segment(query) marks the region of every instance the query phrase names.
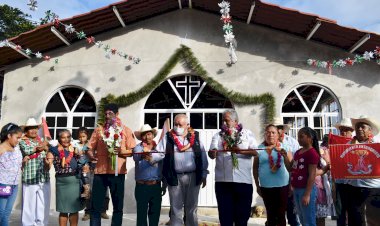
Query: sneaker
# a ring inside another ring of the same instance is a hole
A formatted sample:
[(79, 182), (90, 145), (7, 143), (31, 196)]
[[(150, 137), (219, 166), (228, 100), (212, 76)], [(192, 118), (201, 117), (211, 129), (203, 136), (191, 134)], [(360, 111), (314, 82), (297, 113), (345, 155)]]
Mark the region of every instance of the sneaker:
[(91, 214), (85, 213), (82, 219), (82, 221), (86, 221), (90, 219), (90, 215)]
[(101, 213), (101, 218), (105, 219), (109, 219), (109, 217), (106, 212), (102, 212), (104, 213)]

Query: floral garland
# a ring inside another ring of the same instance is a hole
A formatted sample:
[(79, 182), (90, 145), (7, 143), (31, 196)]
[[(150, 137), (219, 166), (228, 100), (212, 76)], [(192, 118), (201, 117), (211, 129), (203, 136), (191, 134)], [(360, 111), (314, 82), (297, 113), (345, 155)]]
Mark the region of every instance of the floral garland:
[[(22, 137), (22, 141), (23, 139), (28, 146), (30, 146), (31, 145), (30, 138), (25, 135)], [(38, 153), (34, 153), (30, 155), (29, 154), (29, 159), (34, 159), (39, 157), (40, 153), (41, 152), (36, 152)], [(36, 140), (40, 146), (42, 143), (42, 141), (39, 135), (38, 137), (37, 135)]]
[[(274, 164), (274, 160), (272, 154), (272, 152), (273, 148), (267, 148), (266, 151), (269, 157), (269, 159), (270, 169), (272, 173), (276, 173), (277, 171), (281, 166), (281, 154), (278, 150), (277, 153), (277, 159), (276, 164)], [(279, 141), (276, 145), (276, 148), (281, 148), (281, 145)]]
[[(241, 133), (243, 128), (241, 124), (236, 125), (235, 128), (231, 128), (227, 127), (228, 126), (224, 124), (221, 129), (220, 134), (220, 135), (223, 139), (223, 149), (226, 150), (231, 149), (241, 143)], [(238, 165), (238, 159), (236, 155), (236, 153), (231, 153), (233, 168), (239, 168)]]
[(74, 148), (71, 144), (68, 148), (69, 152), (69, 155), (66, 159), (64, 149), (62, 145), (60, 143), (58, 146), (59, 157), (61, 161), (61, 164), (62, 168), (65, 168), (66, 165), (70, 164), (70, 162), (74, 154)]
[(222, 13), (221, 20), (222, 22), (223, 20), (223, 27), (225, 42), (228, 46), (229, 48), (228, 52), (229, 54), (230, 60), (228, 63), (229, 65), (234, 64), (237, 62), (237, 56), (235, 51), (236, 51), (237, 44), (234, 33), (233, 32), (233, 27), (231, 24), (231, 17), (229, 13), (230, 11), (230, 2), (224, 1), (224, 0), (220, 3), (218, 3), (218, 5), (221, 9), (220, 10), (221, 15)]
[(111, 169), (114, 170), (116, 175), (117, 154), (118, 153), (114, 150), (121, 147), (122, 137), (122, 133), (123, 129), (122, 126), (121, 121), (119, 118), (115, 118), (112, 122), (111, 124), (107, 123), (105, 124), (104, 128), (101, 133), (101, 136), (103, 140), (107, 147), (108, 152), (111, 163)]
[(328, 69), (330, 74), (331, 74), (332, 70), (332, 68), (342, 68), (348, 66), (353, 66), (354, 64), (358, 64), (363, 62), (364, 60), (369, 61), (372, 59), (376, 59), (376, 63), (380, 65), (380, 48), (378, 45), (374, 51), (366, 51), (361, 55), (356, 55), (353, 60), (349, 57), (345, 59), (342, 59), (330, 61), (322, 61), (314, 59), (308, 59), (307, 62), (308, 65), (315, 67)]
[[(143, 152), (149, 152), (152, 150), (148, 148), (148, 144), (146, 142), (142, 142), (143, 150)], [(154, 149), (157, 145), (157, 144), (154, 140), (152, 141), (153, 147)]]
[[(188, 135), (187, 135), (189, 142), (187, 145), (183, 145), (179, 140), (178, 137), (174, 131), (172, 129), (170, 133), (176, 145), (180, 152), (183, 152), (190, 148), (194, 145), (195, 141), (195, 134), (194, 129), (190, 128), (188, 128)], [(190, 138), (189, 136), (190, 134)]]

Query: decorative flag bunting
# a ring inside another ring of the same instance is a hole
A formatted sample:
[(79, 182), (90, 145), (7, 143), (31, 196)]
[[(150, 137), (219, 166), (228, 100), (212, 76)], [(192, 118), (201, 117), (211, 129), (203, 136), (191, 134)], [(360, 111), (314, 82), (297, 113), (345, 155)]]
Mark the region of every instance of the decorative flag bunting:
[[(41, 59), (45, 59), (43, 60), (48, 61), (52, 58), (50, 56), (46, 55), (44, 55), (38, 51), (39, 52), (34, 52), (28, 48), (26, 49), (25, 49), (19, 45), (18, 44), (15, 48), (20, 51), (24, 53), (28, 56), (32, 57), (34, 55), (36, 58)], [(4, 41), (0, 41), (0, 48), (3, 47), (11, 47), (11, 45), (8, 40), (2, 40)], [(58, 59), (54, 60), (55, 64), (58, 64)]]
[(26, 5), (28, 5), (30, 10), (35, 11), (36, 11), (38, 7), (37, 6), (37, 1), (35, 0), (29, 0), (29, 3)]
[(328, 69), (330, 74), (331, 74), (332, 68), (342, 68), (348, 66), (353, 66), (354, 64), (358, 64), (363, 62), (364, 60), (369, 61), (373, 59), (375, 59), (378, 65), (379, 64), (380, 66), (380, 48), (378, 45), (374, 51), (367, 51), (365, 52), (361, 55), (356, 55), (353, 59), (349, 57), (345, 59), (341, 59), (330, 61), (322, 61), (314, 59), (309, 59), (307, 60), (307, 64), (311, 66), (320, 68), (324, 68)]
[(102, 43), (101, 41), (96, 41), (95, 37), (91, 36), (87, 36), (84, 32), (85, 31), (80, 31), (78, 32), (72, 24), (65, 24), (61, 22), (58, 18), (55, 18), (53, 22), (54, 26), (58, 28), (59, 26), (63, 26), (65, 28), (65, 32), (69, 34), (75, 34), (76, 36), (79, 40), (83, 39), (87, 39), (86, 40), (88, 44), (92, 44), (98, 47), (98, 48), (102, 48), (102, 46), (105, 53), (105, 57), (109, 59), (112, 55), (117, 55), (125, 59), (133, 62), (133, 64), (139, 64), (141, 60), (140, 58), (130, 55), (111, 47), (110, 45)]
[(230, 8), (230, 2), (224, 1), (224, 0), (220, 3), (218, 3), (218, 5), (221, 9), (220, 10), (221, 15), (221, 20), (224, 24), (223, 27), (225, 42), (227, 44), (229, 48), (228, 52), (230, 59), (231, 60), (227, 63), (230, 64), (235, 64), (237, 61), (237, 57), (236, 52), (237, 44), (233, 31), (233, 27), (231, 23)]

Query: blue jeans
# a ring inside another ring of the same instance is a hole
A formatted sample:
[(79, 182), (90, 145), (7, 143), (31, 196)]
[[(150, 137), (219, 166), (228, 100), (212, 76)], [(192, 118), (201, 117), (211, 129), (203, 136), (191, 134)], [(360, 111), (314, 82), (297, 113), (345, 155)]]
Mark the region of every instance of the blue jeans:
[(306, 189), (304, 188), (295, 188), (293, 193), (294, 199), (294, 204), (297, 210), (301, 223), (302, 226), (316, 226), (316, 189), (314, 185), (313, 187), (310, 196), (310, 200), (309, 205), (306, 206), (302, 204), (302, 198), (304, 194)]
[[(11, 185), (13, 190), (11, 196), (7, 197), (0, 197), (0, 226), (8, 226), (9, 224), (9, 219), (11, 212), (13, 208), (14, 203), (16, 199), (18, 190), (18, 185)], [(5, 184), (0, 184), (0, 185), (4, 185)]]
[(297, 213), (295, 209), (293, 193), (289, 198), (288, 196), (287, 209), (287, 213), (286, 211), (288, 223), (291, 226), (300, 226), (300, 224)]

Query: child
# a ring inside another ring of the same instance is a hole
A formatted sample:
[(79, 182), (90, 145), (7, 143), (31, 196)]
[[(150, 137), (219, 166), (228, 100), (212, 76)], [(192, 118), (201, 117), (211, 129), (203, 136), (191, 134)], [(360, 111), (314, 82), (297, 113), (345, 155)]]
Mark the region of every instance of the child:
[(82, 177), (81, 178), (83, 185), (83, 192), (80, 196), (85, 199), (89, 199), (90, 197), (90, 183), (88, 174), (90, 173), (90, 165), (91, 163), (87, 155), (88, 147), (88, 140), (89, 134), (88, 130), (84, 127), (80, 127), (78, 131), (78, 138), (79, 142), (75, 144), (76, 149), (77, 148), (78, 152), (79, 160), (78, 158), (78, 163), (81, 173)]
[(319, 145), (317, 135), (315, 131), (308, 127), (303, 127), (298, 133), (298, 141), (301, 147), (295, 154), (292, 163), (291, 184), (294, 189), (294, 200), (296, 208), (300, 218), (301, 224), (304, 226), (316, 226), (316, 192), (315, 181), (317, 166), (320, 161)]

